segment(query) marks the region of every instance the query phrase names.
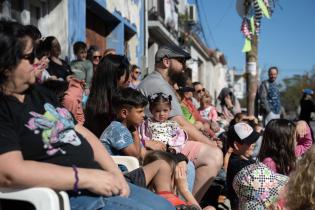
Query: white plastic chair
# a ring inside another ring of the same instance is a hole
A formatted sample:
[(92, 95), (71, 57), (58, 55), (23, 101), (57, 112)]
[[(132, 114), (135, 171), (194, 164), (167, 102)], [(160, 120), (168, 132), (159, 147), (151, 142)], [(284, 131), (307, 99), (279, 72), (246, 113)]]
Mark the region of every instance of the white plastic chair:
[(126, 166), (127, 170), (130, 171), (134, 170), (138, 168), (139, 168), (139, 162), (137, 158), (130, 156), (111, 156), (116, 164), (120, 164)]
[[(37, 187), (21, 189), (22, 188), (8, 188), (0, 187), (0, 199), (17, 200), (22, 201), (26, 201), (33, 204), (36, 210), (70, 210), (70, 204), (68, 194), (64, 191), (57, 192), (49, 188), (43, 187)], [(129, 172), (139, 167), (139, 162), (136, 157), (126, 156), (112, 156), (113, 160), (117, 164), (125, 165)], [(0, 209), (1, 210), (1, 205)]]
[(57, 192), (49, 188), (43, 187), (36, 187), (23, 189), (13, 188), (5, 188), (1, 187), (0, 190), (0, 198), (3, 199), (13, 200), (26, 201), (34, 205), (34, 207), (38, 210), (47, 210), (45, 209), (54, 210), (70, 210), (70, 207), (69, 198), (66, 192), (62, 192), (64, 191), (59, 192), (60, 197), (58, 196)]

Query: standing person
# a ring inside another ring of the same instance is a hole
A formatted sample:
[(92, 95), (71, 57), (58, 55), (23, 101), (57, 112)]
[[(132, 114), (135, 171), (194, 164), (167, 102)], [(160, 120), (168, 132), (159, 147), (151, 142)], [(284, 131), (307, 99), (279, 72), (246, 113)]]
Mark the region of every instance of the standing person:
[(0, 187), (33, 187), (38, 186), (49, 187), (55, 190), (66, 190), (69, 195), (71, 209), (82, 210), (110, 210), (114, 209), (129, 210), (134, 208), (143, 210), (174, 209), (169, 202), (144, 189), (127, 183), (119, 169), (95, 135), (84, 127), (74, 122), (70, 113), (65, 109), (60, 107), (55, 95), (43, 87), (35, 84), (35, 72), (33, 67), (34, 59), (34, 53), (33, 42), (27, 34), (23, 25), (15, 22), (0, 20), (0, 93), (1, 97), (0, 102)]
[[(181, 109), (180, 104), (177, 99), (175, 90), (174, 90), (173, 86), (177, 81), (181, 81), (184, 75), (183, 69), (184, 69), (186, 60), (190, 58), (189, 54), (176, 46), (161, 46), (158, 50), (155, 56), (155, 70), (144, 79), (138, 87), (145, 96), (152, 95), (156, 93), (161, 92), (167, 95), (171, 95), (174, 100), (171, 105), (171, 109), (169, 118), (177, 122), (188, 134), (191, 139), (197, 141), (204, 143), (203, 147), (208, 147), (207, 165), (200, 168), (196, 177), (203, 177), (205, 178), (196, 180), (194, 191), (195, 198), (200, 201), (210, 185), (212, 180), (218, 173), (222, 166), (223, 159), (221, 150), (216, 145), (216, 143), (211, 141), (206, 137), (184, 118)], [(149, 109), (146, 109), (146, 115), (151, 116)]]
[(259, 88), (260, 110), (260, 112), (263, 116), (264, 121), (264, 125), (267, 125), (270, 120), (275, 119), (279, 119), (280, 117), (281, 107), (280, 92), (278, 87), (276, 81), (278, 74), (278, 68), (274, 66), (269, 68), (268, 73), (269, 79), (262, 82)]
[(300, 101), (300, 105), (301, 109), (299, 117), (300, 120), (302, 120), (306, 121), (309, 126), (311, 130), (311, 133), (314, 141), (313, 131), (312, 128), (310, 124), (311, 118), (311, 113), (314, 112), (315, 112), (315, 106), (312, 100), (312, 97), (314, 93), (313, 90), (309, 89), (304, 89), (303, 91), (303, 95)]
[(141, 81), (139, 78), (141, 74), (141, 72), (140, 68), (136, 65), (132, 65), (131, 67), (130, 82), (129, 87), (134, 88), (132, 89), (137, 89), (137, 88)]

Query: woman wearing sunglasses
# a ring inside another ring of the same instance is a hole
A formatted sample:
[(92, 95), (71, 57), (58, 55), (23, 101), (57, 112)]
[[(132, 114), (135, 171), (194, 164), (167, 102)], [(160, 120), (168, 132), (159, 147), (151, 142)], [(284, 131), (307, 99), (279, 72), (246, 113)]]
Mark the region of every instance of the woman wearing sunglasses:
[(71, 114), (65, 109), (60, 106), (55, 95), (43, 87), (35, 84), (35, 79), (33, 47), (33, 42), (25, 30), (24, 26), (15, 22), (0, 20), (0, 116), (0, 187), (31, 187), (38, 186), (49, 187), (56, 190), (65, 190), (69, 193), (71, 209), (83, 209), (87, 210), (98, 209), (102, 210), (119, 209), (128, 210), (133, 208), (143, 210), (152, 209), (173, 209), (170, 204), (152, 193), (126, 182), (122, 174), (100, 142), (90, 131), (73, 121)]
[(141, 72), (140, 68), (136, 65), (132, 65), (131, 68), (130, 78), (130, 82), (129, 87), (134, 88), (132, 89), (137, 89), (137, 88), (141, 81), (139, 78), (140, 78)]
[(98, 47), (94, 45), (91, 45), (88, 50), (87, 53), (87, 59), (91, 61), (93, 65), (93, 72), (95, 72), (98, 65), (99, 65), (101, 58), (102, 58), (101, 53)]

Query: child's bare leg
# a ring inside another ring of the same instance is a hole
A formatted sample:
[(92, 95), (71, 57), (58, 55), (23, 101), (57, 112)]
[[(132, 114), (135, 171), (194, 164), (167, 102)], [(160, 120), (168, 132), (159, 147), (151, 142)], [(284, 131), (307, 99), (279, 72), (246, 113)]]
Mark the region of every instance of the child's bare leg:
[[(222, 152), (221, 151), (217, 149), (215, 150), (208, 145), (204, 144), (203, 145), (200, 150), (197, 157), (197, 160), (194, 161), (196, 169), (195, 184), (193, 189), (193, 193), (196, 199), (200, 202), (200, 201), (210, 186), (212, 182), (218, 173), (222, 166), (223, 162)], [(210, 154), (210, 152), (216, 152), (216, 154)]]
[(166, 191), (171, 192), (173, 192), (173, 186), (174, 181), (171, 176), (172, 173), (170, 165), (165, 161), (163, 160), (157, 160), (155, 161), (150, 163), (150, 164), (143, 166), (143, 168), (145, 175), (146, 179), (146, 183), (147, 187), (151, 182), (153, 184), (156, 192)]

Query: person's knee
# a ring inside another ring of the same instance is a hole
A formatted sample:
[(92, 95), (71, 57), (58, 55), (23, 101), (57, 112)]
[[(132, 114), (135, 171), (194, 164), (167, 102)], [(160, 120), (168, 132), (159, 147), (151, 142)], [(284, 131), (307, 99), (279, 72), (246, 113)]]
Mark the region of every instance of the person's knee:
[(205, 145), (201, 148), (201, 156), (203, 160), (201, 161), (205, 164), (208, 165), (212, 168), (215, 168), (219, 170), (222, 167), (223, 163), (223, 155), (222, 150), (215, 146)]
[(169, 163), (167, 161), (163, 160), (157, 160), (156, 163), (157, 167), (158, 165), (159, 171), (171, 171), (171, 167)]

